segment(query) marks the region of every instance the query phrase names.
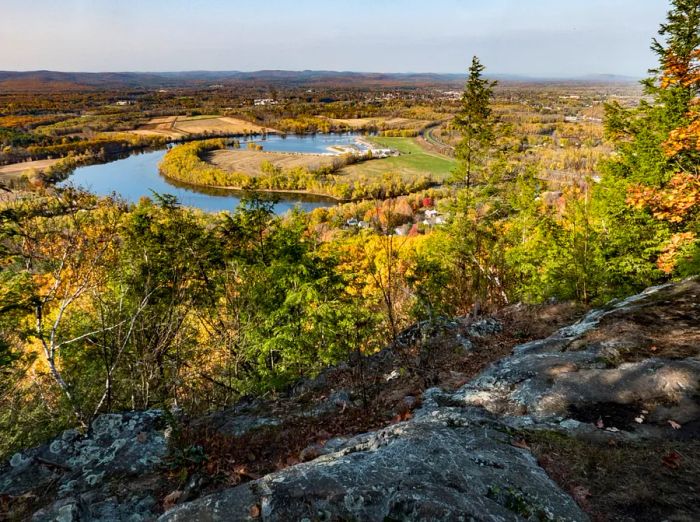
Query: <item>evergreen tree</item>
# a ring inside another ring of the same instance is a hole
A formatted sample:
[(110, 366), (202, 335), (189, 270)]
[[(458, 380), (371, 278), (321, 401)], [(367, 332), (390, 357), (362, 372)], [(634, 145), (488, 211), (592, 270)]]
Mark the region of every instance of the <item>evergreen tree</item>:
[(483, 165), (486, 156), (494, 138), (494, 120), (490, 106), (494, 88), (498, 82), (488, 80), (482, 77), (485, 68), (480, 62), (478, 57), (474, 56), (469, 71), (469, 76), (461, 100), (461, 106), (453, 121), (453, 125), (460, 131), (462, 138), (456, 149), (456, 154), (459, 164), (457, 171), (460, 177), (465, 180), (467, 187), (471, 186), (474, 176)]

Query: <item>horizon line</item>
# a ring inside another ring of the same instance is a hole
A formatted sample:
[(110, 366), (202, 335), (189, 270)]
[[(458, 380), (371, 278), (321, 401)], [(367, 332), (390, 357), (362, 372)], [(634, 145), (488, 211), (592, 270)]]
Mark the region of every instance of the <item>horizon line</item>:
[[(269, 68), (245, 70), (237, 69), (193, 69), (171, 70), (62, 70), (42, 68), (38, 69), (0, 69), (0, 73), (18, 73), (23, 74), (34, 73), (85, 74), (151, 74), (155, 75), (174, 74), (248, 74), (278, 72), (287, 73), (326, 73), (337, 74), (390, 75), (408, 75), (461, 76), (466, 75), (468, 71), (452, 72), (420, 71), (372, 71), (350, 70), (316, 69), (291, 69)], [(495, 76), (529, 79), (577, 79), (601, 77), (609, 77), (633, 80), (642, 80), (646, 76), (636, 76), (614, 73), (584, 73), (576, 75), (531, 75), (519, 73), (501, 72), (490, 72), (486, 71), (484, 77)]]

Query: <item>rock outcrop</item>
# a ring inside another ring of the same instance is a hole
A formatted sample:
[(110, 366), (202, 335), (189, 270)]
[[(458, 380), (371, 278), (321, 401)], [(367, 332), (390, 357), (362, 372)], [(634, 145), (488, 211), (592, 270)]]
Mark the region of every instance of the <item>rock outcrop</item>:
[(68, 430), (48, 444), (14, 455), (6, 465), (0, 468), (0, 495), (16, 496), (23, 495), (47, 495), (56, 499), (47, 506), (34, 513), (32, 520), (37, 522), (50, 521), (71, 522), (81, 520), (127, 520), (135, 522), (154, 519), (159, 509), (156, 472), (168, 450), (162, 413), (158, 411), (101, 415), (93, 422), (88, 436), (82, 436), (75, 430)]
[(511, 445), (499, 422), (477, 409), (444, 407), (429, 399), (428, 393), (427, 404), (414, 419), (371, 433), (353, 438), (335, 452), (208, 497), (186, 504), (163, 515), (159, 520), (174, 522), (262, 519), (271, 521), (310, 520), (581, 520), (588, 519), (574, 501), (549, 478), (528, 451)]
[(666, 437), (675, 435), (668, 425), (670, 421), (687, 426), (685, 434), (700, 425), (700, 402), (698, 398), (700, 378), (700, 281), (691, 279), (680, 283), (651, 288), (640, 294), (591, 312), (576, 324), (561, 330), (549, 338), (516, 347), (512, 356), (502, 359), (450, 397), (452, 402), (481, 407), (494, 414), (512, 418), (510, 424), (523, 425), (559, 423), (572, 429), (580, 421), (588, 429), (593, 424), (639, 437)]

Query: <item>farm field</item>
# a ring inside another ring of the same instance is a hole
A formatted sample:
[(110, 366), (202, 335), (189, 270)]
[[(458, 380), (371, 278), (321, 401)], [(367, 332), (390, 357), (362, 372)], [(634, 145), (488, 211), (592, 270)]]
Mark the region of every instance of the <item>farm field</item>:
[[(347, 166), (337, 172), (338, 178), (346, 182), (354, 182), (378, 179), (387, 174), (397, 174), (405, 181), (412, 181), (421, 176), (430, 175), (438, 181), (444, 181), (449, 175), (455, 163), (453, 159), (427, 151), (413, 138), (370, 137), (366, 139), (383, 148), (390, 148), (400, 152), (399, 156), (370, 160)], [(312, 154), (281, 153), (262, 151), (236, 150), (218, 150), (207, 154), (206, 162), (230, 172), (239, 172), (257, 176), (262, 174), (260, 166), (263, 161), (267, 161), (286, 171), (296, 167), (303, 167), (313, 171), (333, 163), (333, 156)]]
[(367, 140), (383, 148), (389, 148), (399, 151), (400, 155), (377, 160), (367, 161), (346, 167), (342, 170), (343, 174), (354, 177), (367, 177), (380, 176), (388, 172), (399, 174), (404, 178), (422, 175), (429, 175), (440, 181), (447, 179), (455, 165), (454, 159), (427, 151), (421, 147), (415, 138), (373, 137), (368, 137)]
[(393, 117), (376, 117), (374, 118), (351, 118), (347, 119), (327, 118), (335, 125), (343, 125), (355, 129), (360, 129), (375, 126), (382, 129), (418, 129), (422, 128), (431, 122), (427, 120)]
[(182, 116), (171, 116), (152, 119), (146, 124), (133, 131), (134, 133), (147, 136), (164, 136), (175, 139), (194, 134), (212, 133), (227, 134), (246, 134), (253, 133), (274, 132), (273, 129), (266, 128), (247, 121), (229, 117), (209, 116), (188, 117)]
[(240, 172), (255, 176), (262, 175), (261, 165), (265, 160), (285, 170), (301, 167), (313, 171), (333, 163), (334, 156), (315, 154), (302, 154), (241, 150), (227, 150), (215, 150), (207, 155), (206, 161), (215, 166), (230, 172)]

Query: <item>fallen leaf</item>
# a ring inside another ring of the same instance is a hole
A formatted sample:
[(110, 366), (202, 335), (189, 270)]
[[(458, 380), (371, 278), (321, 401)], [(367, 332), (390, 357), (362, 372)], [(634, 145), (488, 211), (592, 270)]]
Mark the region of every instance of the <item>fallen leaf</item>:
[(403, 412), (399, 413), (393, 417), (391, 423), (394, 424), (408, 420), (410, 420), (413, 416), (411, 412), (409, 411), (405, 411), (407, 412)]
[(662, 460), (663, 465), (671, 469), (677, 469), (681, 467), (682, 457), (679, 453), (675, 451), (671, 451), (671, 452), (664, 456)]
[(288, 466), (293, 466), (300, 463), (301, 461), (295, 456), (291, 456), (290, 454), (285, 460), (285, 465)]
[(165, 511), (167, 511), (176, 505), (178, 501), (181, 497), (183, 493), (181, 490), (175, 490), (166, 496), (163, 501), (163, 507)]
[(516, 447), (523, 449), (529, 450), (530, 448), (525, 439), (521, 438), (516, 438), (511, 440), (511, 444)]
[(233, 472), (240, 476), (245, 477), (251, 480), (256, 480), (262, 477), (259, 475), (251, 471), (244, 465), (238, 465), (233, 467)]
[(603, 422), (602, 418), (599, 418), (596, 423), (596, 427), (600, 429), (602, 429), (605, 427)]
[(672, 420), (668, 420), (669, 425), (675, 430), (680, 430), (682, 426), (678, 423)]
[(644, 418), (643, 416), (639, 416), (634, 418), (634, 421), (640, 424), (644, 422)]
[(577, 486), (572, 489), (572, 494), (575, 500), (580, 504), (585, 504), (587, 499), (592, 496), (591, 492), (584, 486)]
[(260, 515), (260, 507), (256, 505), (252, 505), (249, 511), (249, 513), (251, 518), (258, 518)]

